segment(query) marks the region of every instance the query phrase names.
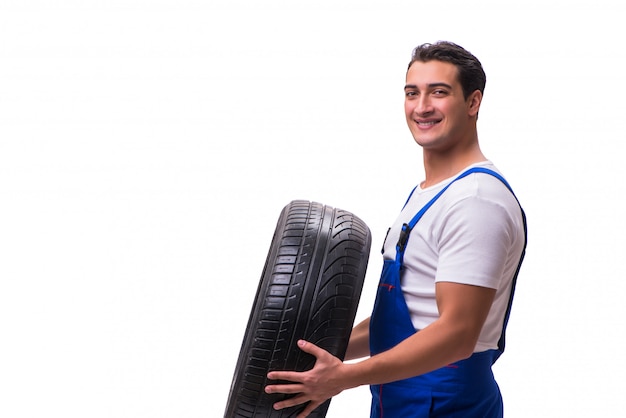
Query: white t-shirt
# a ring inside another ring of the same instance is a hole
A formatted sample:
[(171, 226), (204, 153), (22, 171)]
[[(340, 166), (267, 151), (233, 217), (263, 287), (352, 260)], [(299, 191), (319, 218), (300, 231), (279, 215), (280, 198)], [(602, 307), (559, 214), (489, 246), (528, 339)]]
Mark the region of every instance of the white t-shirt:
[[(494, 301), (474, 351), (478, 352), (497, 348), (509, 299), (513, 278), (519, 263), (525, 240), (521, 210), (514, 196), (500, 180), (491, 175), (483, 173), (473, 173), (451, 185), (428, 210), (412, 230), (405, 252), (401, 279), (403, 292), (416, 330), (422, 329), (437, 319), (439, 315), (435, 297), (435, 282), (453, 282), (497, 289)], [(409, 222), (424, 205), (459, 174), (470, 167), (481, 166), (499, 173), (491, 162), (485, 161), (466, 168), (456, 175), (433, 186), (423, 189), (418, 186), (390, 230), (385, 241), (383, 255), (385, 259), (395, 259), (396, 247), (402, 225)]]

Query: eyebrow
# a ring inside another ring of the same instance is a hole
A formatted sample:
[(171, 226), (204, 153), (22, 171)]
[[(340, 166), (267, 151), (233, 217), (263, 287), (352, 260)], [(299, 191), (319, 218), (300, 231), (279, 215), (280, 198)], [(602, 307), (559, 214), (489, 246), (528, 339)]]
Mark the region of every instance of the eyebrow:
[[(427, 87), (432, 88), (441, 87), (445, 87), (451, 89), (452, 89), (452, 86), (446, 83), (440, 82), (436, 83), (432, 83), (427, 85)], [(404, 88), (405, 90), (410, 89), (417, 89), (417, 85), (413, 84), (406, 84)]]

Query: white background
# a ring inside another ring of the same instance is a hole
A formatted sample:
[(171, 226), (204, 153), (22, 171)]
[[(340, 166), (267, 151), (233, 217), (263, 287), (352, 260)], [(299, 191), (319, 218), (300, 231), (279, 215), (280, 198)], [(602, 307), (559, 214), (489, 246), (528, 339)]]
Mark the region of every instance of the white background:
[[(483, 151), (504, 172), (525, 207), (529, 222), (529, 245), (509, 326), (507, 352), (494, 368), (505, 398), (506, 417), (625, 417), (625, 365), (624, 168), (625, 112), (623, 12), (617, 1), (372, 1), (134, 0), (0, 1), (0, 416), (8, 418), (60, 416), (68, 418), (221, 417), (250, 309), (280, 209), (293, 199), (313, 200), (354, 212), (370, 226), (373, 236), (372, 252), (357, 321), (369, 315), (381, 263), (379, 252), (385, 232), (413, 185), (422, 179), (421, 154), (404, 123), (402, 86), (410, 52), (417, 44), (444, 39), (462, 44), (482, 60), (488, 79), (478, 127)], [(336, 396), (327, 417), (368, 417), (369, 395), (365, 386)]]

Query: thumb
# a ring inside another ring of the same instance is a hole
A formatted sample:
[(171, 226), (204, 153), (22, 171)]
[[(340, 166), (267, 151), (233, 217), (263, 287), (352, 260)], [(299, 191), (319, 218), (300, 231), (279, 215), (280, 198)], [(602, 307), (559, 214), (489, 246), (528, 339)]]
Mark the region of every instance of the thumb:
[(299, 340), (297, 343), (299, 348), (303, 351), (316, 357), (316, 358), (320, 358), (322, 356), (329, 354), (327, 351), (321, 348), (310, 342), (303, 340)]

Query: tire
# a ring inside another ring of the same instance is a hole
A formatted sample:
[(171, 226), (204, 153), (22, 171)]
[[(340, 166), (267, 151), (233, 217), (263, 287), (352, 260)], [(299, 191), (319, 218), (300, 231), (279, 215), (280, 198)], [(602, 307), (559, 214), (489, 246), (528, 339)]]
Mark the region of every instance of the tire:
[[(265, 394), (264, 388), (269, 382), (265, 376), (271, 370), (309, 370), (314, 366), (315, 358), (299, 349), (296, 344), (299, 339), (305, 339), (323, 348), (343, 360), (358, 306), (370, 252), (371, 234), (367, 225), (352, 213), (313, 202), (293, 200), (281, 212), (258, 287), (233, 378), (224, 418), (272, 418), (295, 417), (305, 406), (294, 407), (276, 411), (271, 407), (275, 402), (285, 399), (287, 395)], [(330, 399), (311, 413), (310, 418), (326, 417)]]

